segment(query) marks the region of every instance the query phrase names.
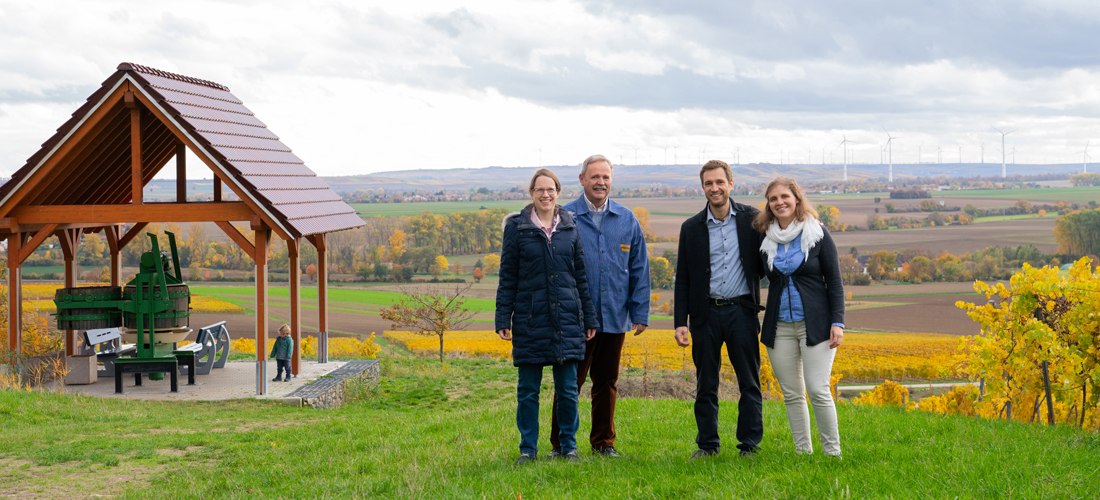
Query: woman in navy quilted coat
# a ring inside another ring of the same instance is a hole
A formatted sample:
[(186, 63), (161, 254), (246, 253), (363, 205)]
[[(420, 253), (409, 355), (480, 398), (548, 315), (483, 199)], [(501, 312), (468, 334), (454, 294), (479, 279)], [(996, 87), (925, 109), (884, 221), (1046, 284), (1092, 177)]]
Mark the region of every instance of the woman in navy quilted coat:
[(539, 169), (533, 177), (529, 189), (532, 202), (519, 213), (510, 215), (505, 219), (495, 318), (496, 330), (501, 339), (513, 342), (513, 361), (518, 370), (517, 399), (517, 424), (520, 434), (520, 454), (517, 464), (535, 460), (537, 456), (539, 394), (544, 366), (552, 366), (560, 427), (561, 458), (577, 459), (575, 432), (579, 426), (577, 365), (585, 356), (585, 341), (594, 336), (597, 325), (594, 308), (589, 296), (580, 237), (571, 215), (556, 204), (561, 182), (551, 170)]

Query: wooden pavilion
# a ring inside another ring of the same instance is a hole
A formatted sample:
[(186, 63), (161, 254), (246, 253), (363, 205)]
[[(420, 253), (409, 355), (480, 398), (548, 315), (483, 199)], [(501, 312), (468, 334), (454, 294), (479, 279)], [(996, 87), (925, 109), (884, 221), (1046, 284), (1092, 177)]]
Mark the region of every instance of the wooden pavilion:
[[(22, 323), (21, 265), (51, 234), (58, 237), (65, 262), (64, 285), (73, 288), (77, 283), (74, 261), (83, 234), (103, 231), (110, 250), (111, 285), (118, 286), (121, 280), (121, 250), (151, 222), (215, 222), (256, 264), (256, 394), (267, 393), (267, 254), (274, 235), (287, 243), (290, 265), (290, 321), (295, 348), (292, 370), (299, 372), (301, 328), (299, 247), (303, 238), (316, 247), (318, 255), (319, 362), (327, 362), (327, 234), (363, 225), (357, 214), (261, 122), (224, 85), (124, 62), (0, 189), (0, 237), (7, 240), (9, 326), (8, 347), (14, 352), (20, 352)], [(213, 172), (213, 199), (207, 202), (186, 199), (186, 154), (189, 150)], [(177, 187), (174, 202), (143, 201), (143, 187), (174, 159)], [(65, 334), (65, 356), (73, 356), (76, 350), (74, 331)], [(233, 223), (248, 223), (251, 239)], [(222, 199), (225, 188), (234, 193), (232, 199)]]

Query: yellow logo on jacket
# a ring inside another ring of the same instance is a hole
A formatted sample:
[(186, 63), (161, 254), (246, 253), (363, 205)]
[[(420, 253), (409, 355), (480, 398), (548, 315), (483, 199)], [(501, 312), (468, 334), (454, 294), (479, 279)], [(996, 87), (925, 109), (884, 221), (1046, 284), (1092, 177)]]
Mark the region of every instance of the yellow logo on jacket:
[(631, 244), (621, 244), (620, 246), (622, 252), (629, 253), (631, 248)]

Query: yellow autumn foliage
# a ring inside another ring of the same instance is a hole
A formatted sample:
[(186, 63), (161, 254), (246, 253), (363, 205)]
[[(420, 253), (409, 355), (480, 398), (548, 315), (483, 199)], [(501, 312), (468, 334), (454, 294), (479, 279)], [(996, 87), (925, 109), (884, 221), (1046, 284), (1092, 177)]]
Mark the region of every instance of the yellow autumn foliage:
[(914, 403), (910, 401), (910, 396), (908, 388), (892, 380), (887, 380), (869, 391), (864, 392), (851, 401), (856, 404), (876, 406), (896, 406), (911, 409), (915, 407)]
[[(877, 334), (848, 332), (837, 354), (833, 369), (834, 374), (842, 373), (847, 380), (880, 380), (888, 378), (921, 379), (932, 379), (953, 375), (953, 354), (959, 341), (959, 336), (936, 334)], [(693, 366), (689, 348), (681, 348), (674, 342), (672, 330), (649, 329), (639, 337), (627, 334), (622, 355), (622, 367), (627, 368), (638, 368), (672, 370), (692, 370)], [(444, 337), (445, 352), (505, 359), (510, 359), (511, 343), (503, 341), (493, 331), (448, 331)], [(384, 336), (401, 342), (412, 351), (420, 353), (435, 353), (438, 349), (438, 338), (401, 331), (387, 331)], [(778, 386), (769, 387), (772, 377), (765, 349), (761, 345), (762, 373), (762, 387), (766, 392), (779, 393)]]
[[(362, 339), (351, 337), (329, 337), (329, 356), (334, 358), (355, 359), (375, 359), (380, 349), (375, 341), (376, 337), (373, 331), (368, 338)], [(252, 355), (256, 354), (256, 340), (249, 338), (239, 338), (231, 341), (230, 348), (233, 352)], [(302, 339), (300, 350), (303, 356), (315, 357), (317, 353), (318, 338), (314, 336), (307, 336)], [(267, 346), (272, 346), (275, 340), (274, 338), (267, 338)]]

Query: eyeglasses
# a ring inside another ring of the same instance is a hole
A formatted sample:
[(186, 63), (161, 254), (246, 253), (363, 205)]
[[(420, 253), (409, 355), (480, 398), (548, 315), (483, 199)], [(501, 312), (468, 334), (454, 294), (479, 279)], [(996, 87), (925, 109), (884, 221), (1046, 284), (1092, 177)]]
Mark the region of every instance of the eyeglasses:
[(553, 194), (557, 192), (557, 188), (537, 188), (533, 190), (533, 192), (540, 195), (549, 194)]

